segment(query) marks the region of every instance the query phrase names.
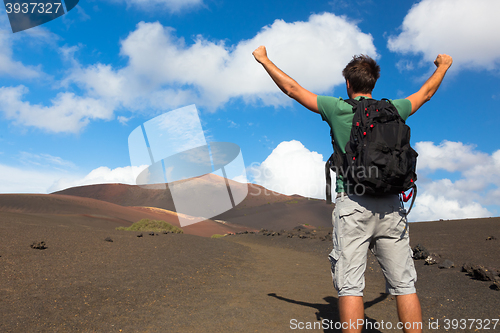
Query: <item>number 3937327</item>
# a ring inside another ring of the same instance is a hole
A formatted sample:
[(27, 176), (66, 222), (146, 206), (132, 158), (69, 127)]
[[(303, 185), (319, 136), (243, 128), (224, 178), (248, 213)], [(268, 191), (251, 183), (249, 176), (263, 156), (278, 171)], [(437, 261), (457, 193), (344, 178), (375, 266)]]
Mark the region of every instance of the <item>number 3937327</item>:
[(29, 1), (4, 0), (6, 11), (8, 15), (12, 30), (14, 33), (28, 29), (45, 23), (55, 19), (63, 15), (76, 6), (79, 0), (38, 1)]

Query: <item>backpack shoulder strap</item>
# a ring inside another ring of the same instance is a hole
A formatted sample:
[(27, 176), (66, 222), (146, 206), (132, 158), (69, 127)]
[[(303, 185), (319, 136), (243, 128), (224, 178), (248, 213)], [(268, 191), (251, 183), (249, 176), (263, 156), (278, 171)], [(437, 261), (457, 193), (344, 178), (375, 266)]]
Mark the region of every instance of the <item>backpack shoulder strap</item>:
[(349, 99), (343, 101), (351, 105), (353, 108), (356, 107), (359, 102), (358, 100), (349, 98)]
[[(335, 158), (335, 143), (334, 136), (332, 128), (330, 131), (331, 141), (334, 152), (330, 157), (325, 164), (326, 189), (326, 204), (332, 204), (332, 181), (331, 177), (330, 172), (337, 162)], [(353, 107), (353, 112), (355, 111), (355, 107), (358, 105), (359, 101), (354, 99), (346, 99), (345, 102), (349, 104)], [(338, 154), (341, 152), (339, 151), (336, 153)]]
[(332, 197), (331, 193), (332, 181), (330, 173), (330, 171), (333, 165), (333, 159), (334, 155), (332, 154), (325, 164), (326, 187), (326, 203), (328, 204), (332, 204)]
[(349, 104), (353, 107), (353, 111), (354, 113), (354, 109), (359, 103), (360, 102), (362, 101), (366, 98), (362, 97), (361, 96), (360, 100), (358, 100), (350, 98), (346, 100), (343, 101)]

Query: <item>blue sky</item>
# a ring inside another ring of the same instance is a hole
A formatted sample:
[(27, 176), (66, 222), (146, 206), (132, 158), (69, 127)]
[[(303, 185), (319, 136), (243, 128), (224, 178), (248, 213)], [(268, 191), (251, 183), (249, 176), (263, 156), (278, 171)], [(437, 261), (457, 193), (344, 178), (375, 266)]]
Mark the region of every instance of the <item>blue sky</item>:
[(419, 196), (411, 220), (447, 219), (498, 215), (500, 198), (500, 150), (496, 127), (500, 120), (500, 24), (494, 15), (500, 11), (500, 3), (495, 0), (424, 0), (419, 2), (399, 1), (258, 1), (246, 2), (215, 0), (110, 0), (106, 1), (81, 1), (77, 7), (61, 18), (13, 35), (5, 12), (0, 17), (0, 193), (47, 193), (70, 186), (109, 182), (134, 183), (128, 148), (128, 136), (136, 127), (160, 114), (191, 104), (196, 105), (207, 140), (232, 142), (240, 145), (249, 180), (288, 194), (296, 193), (313, 197), (324, 197), (323, 163), (332, 152), (328, 127), (322, 118), (282, 95), (250, 53), (261, 44), (266, 45), (270, 59), (307, 89), (316, 93), (341, 97), (347, 96), (341, 71), (354, 54), (366, 53), (376, 58), (381, 67), (381, 77), (373, 93), (375, 98), (404, 98), (417, 91), (434, 70), (433, 60), (440, 53), (451, 54), (454, 62), (437, 94), (406, 122), (412, 127), (412, 144), (418, 151)]

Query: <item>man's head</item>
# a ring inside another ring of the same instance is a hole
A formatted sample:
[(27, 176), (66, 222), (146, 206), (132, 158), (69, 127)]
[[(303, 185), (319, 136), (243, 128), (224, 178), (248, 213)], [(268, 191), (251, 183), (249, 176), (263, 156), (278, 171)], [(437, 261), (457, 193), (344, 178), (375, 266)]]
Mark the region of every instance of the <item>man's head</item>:
[(342, 73), (348, 84), (348, 91), (355, 93), (364, 93), (371, 94), (371, 93), (375, 86), (376, 82), (380, 76), (380, 67), (371, 57), (364, 55), (360, 55), (358, 56), (354, 56), (353, 58), (344, 69)]

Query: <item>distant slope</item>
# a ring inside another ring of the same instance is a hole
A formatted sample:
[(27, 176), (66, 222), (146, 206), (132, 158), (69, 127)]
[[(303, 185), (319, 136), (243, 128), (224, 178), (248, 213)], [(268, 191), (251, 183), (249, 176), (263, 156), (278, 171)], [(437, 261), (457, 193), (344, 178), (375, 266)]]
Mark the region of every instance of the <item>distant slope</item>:
[(75, 187), (55, 192), (50, 195), (55, 195), (60, 194), (81, 197), (91, 198), (108, 202), (123, 206), (140, 206), (155, 207), (175, 211), (175, 208), (170, 191), (168, 188), (168, 184), (166, 184), (166, 189), (146, 189), (138, 186), (121, 184), (98, 184), (96, 185), (92, 185)]
[[(290, 196), (271, 191), (257, 184), (243, 184), (231, 181), (231, 185), (240, 189), (247, 185), (248, 193), (246, 198), (234, 208), (211, 219), (214, 220), (221, 220), (254, 229), (266, 228), (275, 230), (290, 229), (300, 224), (309, 224), (314, 226), (331, 227), (331, 215), (334, 205), (326, 205), (325, 200), (310, 200), (298, 195)], [(98, 184), (71, 188), (53, 193), (92, 198), (126, 206), (138, 206), (155, 207), (175, 211), (175, 208), (168, 184), (166, 184), (166, 189), (148, 189), (138, 186), (119, 184)], [(191, 188), (201, 189), (210, 194), (209, 186), (220, 183), (221, 178), (212, 174), (209, 178), (199, 179), (190, 179)], [(207, 195), (207, 202), (214, 199), (212, 195)]]
[(278, 231), (283, 229), (289, 230), (299, 225), (309, 224), (316, 227), (331, 228), (332, 224), (331, 216), (334, 205), (327, 205), (324, 200), (309, 200), (301, 198), (299, 199), (294, 199), (284, 202), (276, 202), (254, 207), (239, 206), (218, 216), (211, 218), (229, 221), (232, 223), (257, 229), (265, 229)]
[[(175, 208), (169, 186), (169, 184), (165, 184), (166, 189), (156, 189), (146, 188), (142, 186), (119, 184), (99, 184), (93, 185), (74, 187), (52, 193), (91, 198), (109, 202), (124, 206), (143, 206), (163, 208), (168, 210), (175, 211)], [(271, 203), (300, 199), (306, 199), (300, 196), (289, 196), (268, 190), (259, 185), (253, 184), (242, 184), (234, 181), (230, 181), (232, 186), (239, 188), (246, 186), (248, 189), (248, 196), (236, 207), (255, 207)], [(191, 188), (203, 189), (205, 193), (210, 193), (208, 187), (220, 181), (221, 178), (212, 174), (208, 181), (194, 178), (192, 182)], [(211, 195), (207, 195), (207, 198)]]
[[(119, 226), (127, 226), (144, 218), (163, 220), (175, 226), (180, 226), (175, 212), (155, 208), (139, 207), (126, 207), (96, 199), (57, 194), (46, 195), (42, 194), (0, 194), (0, 220), (14, 220), (19, 219), (36, 221), (40, 219), (52, 221), (65, 225), (77, 225), (95, 228), (113, 229)], [(249, 229), (239, 226), (225, 225), (211, 220), (207, 220), (182, 228), (185, 233), (202, 236), (210, 236), (214, 234), (222, 234), (241, 231)]]

